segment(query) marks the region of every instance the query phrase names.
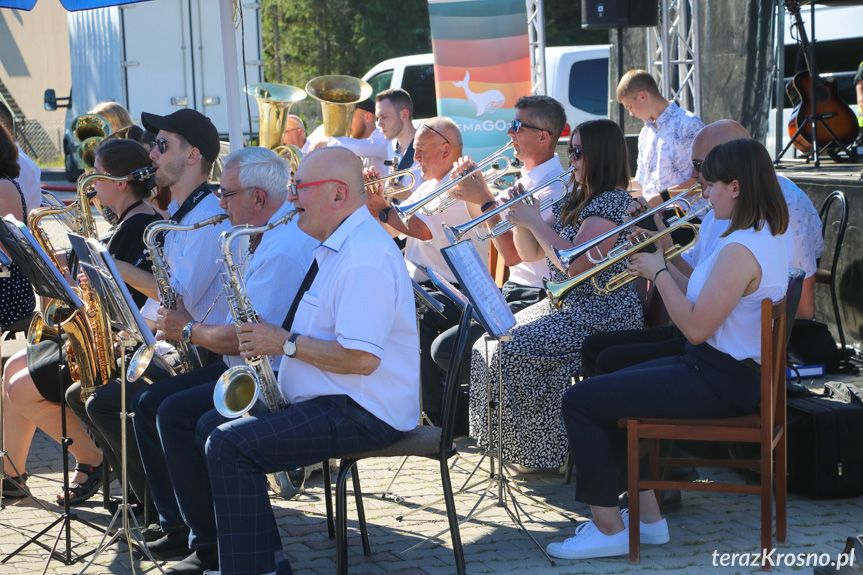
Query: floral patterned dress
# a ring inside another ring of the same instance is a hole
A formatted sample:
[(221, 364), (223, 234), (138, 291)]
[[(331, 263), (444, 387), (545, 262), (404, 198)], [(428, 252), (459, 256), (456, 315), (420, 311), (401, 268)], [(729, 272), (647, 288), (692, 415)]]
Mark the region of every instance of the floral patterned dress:
[[(470, 435), (482, 446), (488, 446), (489, 434), (487, 389), (496, 400), (499, 386), (499, 361), (504, 358), (500, 367), (502, 380), (502, 455), (505, 460), (528, 468), (555, 468), (563, 465), (569, 447), (560, 411), (562, 395), (571, 384), (571, 377), (580, 368), (582, 341), (590, 334), (603, 331), (638, 329), (643, 327), (642, 307), (631, 284), (606, 295), (599, 295), (588, 281), (571, 290), (564, 298), (559, 309), (548, 298), (516, 313), (517, 325), (511, 330), (512, 340), (503, 342), (502, 355), (497, 341), (479, 339), (472, 349), (470, 393)], [(563, 238), (572, 242), (585, 218), (597, 216), (621, 225), (632, 198), (625, 191), (616, 189), (596, 195), (583, 209), (575, 225), (562, 225), (559, 216), (566, 197), (553, 207), (557, 219), (553, 229)], [(596, 276), (601, 285), (625, 268), (627, 260), (623, 260)], [(548, 261), (552, 282), (565, 281), (569, 276)], [(493, 413), (493, 432), (497, 443), (497, 414)], [(616, 239), (615, 247), (625, 242), (625, 232)]]

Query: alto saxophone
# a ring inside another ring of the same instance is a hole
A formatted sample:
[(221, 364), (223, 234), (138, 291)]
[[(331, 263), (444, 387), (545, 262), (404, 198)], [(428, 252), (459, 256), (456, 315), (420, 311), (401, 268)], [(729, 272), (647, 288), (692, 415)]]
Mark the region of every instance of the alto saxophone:
[[(76, 291), (84, 304), (83, 313), (76, 310), (71, 310), (54, 300), (47, 306), (44, 314), (36, 313), (31, 321), (28, 343), (38, 343), (43, 336), (57, 337), (61, 328), (68, 337), (66, 346), (67, 360), (72, 380), (81, 383), (81, 401), (86, 401), (96, 388), (107, 383), (117, 375), (116, 356), (112, 344), (110, 319), (96, 292), (89, 283), (80, 283)], [(90, 204), (91, 200), (95, 202), (95, 192), (87, 190), (98, 180), (127, 181), (148, 179), (153, 172), (154, 168), (144, 168), (126, 176), (111, 176), (107, 174), (93, 172), (82, 175), (76, 182), (77, 198), (69, 207), (40, 207), (29, 214), (27, 224), (39, 244), (52, 259), (53, 263), (62, 269), (56, 257), (49, 237), (40, 224), (41, 219), (47, 216), (72, 213), (73, 231), (84, 237), (98, 239), (98, 233)]]
[[(155, 277), (162, 306), (168, 309), (176, 309), (177, 295), (171, 283), (170, 268), (164, 253), (164, 241), (158, 242), (157, 237), (160, 233), (170, 231), (190, 231), (211, 225), (217, 225), (228, 218), (228, 214), (220, 214), (197, 223), (188, 225), (176, 223), (172, 221), (159, 221), (149, 224), (144, 231), (143, 240), (152, 264), (152, 270)], [(170, 341), (178, 351), (182, 372), (187, 373), (202, 366), (196, 349), (182, 341)], [(154, 346), (142, 345), (136, 352), (130, 362), (129, 373), (141, 375), (149, 364), (155, 350)], [(135, 380), (130, 377), (130, 382)]]
[[(260, 355), (245, 359), (246, 365), (236, 366), (229, 369), (219, 378), (214, 391), (214, 404), (217, 411), (226, 418), (234, 418), (246, 415), (252, 412), (276, 412), (287, 406), (267, 356)], [(234, 262), (231, 248), (234, 241), (241, 236), (251, 236), (267, 232), (277, 226), (290, 223), (297, 213), (296, 209), (275, 221), (262, 227), (237, 226), (221, 234), (219, 242), (224, 258), (222, 277), (224, 288), (238, 336), (240, 327), (244, 323), (258, 323), (257, 316), (248, 295), (239, 264)], [(286, 499), (293, 498), (302, 488), (306, 470), (300, 468), (268, 475), (268, 482), (275, 493)]]

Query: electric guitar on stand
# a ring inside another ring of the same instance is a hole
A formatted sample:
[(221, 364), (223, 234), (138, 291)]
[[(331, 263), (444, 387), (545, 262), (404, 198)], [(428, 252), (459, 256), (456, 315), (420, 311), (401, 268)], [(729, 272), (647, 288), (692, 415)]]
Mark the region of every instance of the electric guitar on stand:
[[(792, 100), (798, 102), (792, 114), (788, 126), (789, 134), (795, 147), (806, 156), (812, 154), (813, 139), (817, 150), (824, 149), (835, 159), (837, 151), (842, 150), (851, 157), (853, 153), (848, 147), (856, 140), (858, 130), (856, 116), (851, 108), (839, 97), (836, 80), (818, 76), (816, 58), (810, 58), (812, 52), (805, 26), (801, 18), (799, 0), (785, 0), (785, 6), (795, 19), (794, 27), (798, 30), (800, 45), (807, 67), (796, 74), (786, 89)], [(818, 126), (813, 130), (814, 123)]]

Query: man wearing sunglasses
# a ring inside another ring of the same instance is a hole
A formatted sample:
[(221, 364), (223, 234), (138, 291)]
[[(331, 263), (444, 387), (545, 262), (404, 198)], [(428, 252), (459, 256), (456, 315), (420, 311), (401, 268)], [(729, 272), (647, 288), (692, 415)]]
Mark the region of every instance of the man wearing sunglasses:
[[(401, 253), (367, 208), (361, 163), (353, 153), (340, 147), (312, 151), (301, 163), (289, 199), (299, 211), (298, 227), (315, 239), (314, 261), (301, 291), (294, 300), (297, 309), (290, 326), (281, 327), (276, 323), (243, 324), (240, 328), (241, 356), (270, 355), (280, 357), (279, 388), (290, 404), (280, 411), (227, 421), (212, 409), (197, 422), (198, 442), (205, 450), (218, 528), (219, 570), (226, 575), (290, 572), (267, 493), (265, 474), (300, 467), (353, 452), (380, 449), (397, 441), (404, 431), (413, 430), (419, 418), (419, 368), (416, 351), (418, 344), (413, 290)], [(387, 305), (369, 305), (384, 297)]]
[[(549, 96), (523, 96), (516, 102), (514, 119), (507, 133), (514, 145), (515, 157), (523, 163), (512, 194), (522, 193), (561, 176), (564, 172), (560, 159), (555, 152), (555, 147), (566, 123), (565, 111), (560, 103)], [(546, 261), (522, 262), (513, 243), (513, 233), (510, 231), (492, 240), (498, 252), (509, 269), (509, 278), (502, 288), (503, 295), (514, 313), (545, 298), (542, 279), (549, 274)], [(471, 177), (463, 181), (452, 193), (453, 197), (464, 200), (472, 219), (497, 206), (498, 202), (481, 177)], [(432, 347), (433, 359), (443, 369), (447, 369), (457, 329), (452, 327), (435, 340)], [(539, 203), (548, 198), (555, 200), (562, 198), (566, 190), (564, 183), (559, 181), (544, 188), (532, 197)], [(453, 177), (470, 171), (476, 164), (470, 157), (461, 157), (454, 167)], [(473, 324), (469, 335), (468, 346), (472, 345), (484, 332), (481, 325)], [(464, 358), (467, 368), (462, 370), (464, 383), (470, 380), (469, 355)], [(544, 218), (554, 220), (551, 203), (541, 212)], [(498, 216), (488, 221), (491, 228), (502, 219)]]

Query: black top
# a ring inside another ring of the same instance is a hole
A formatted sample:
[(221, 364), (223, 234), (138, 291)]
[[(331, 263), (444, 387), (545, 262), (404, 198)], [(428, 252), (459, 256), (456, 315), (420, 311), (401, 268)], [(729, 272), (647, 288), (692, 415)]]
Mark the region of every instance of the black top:
[[(138, 213), (130, 216), (121, 222), (117, 230), (108, 242), (107, 249), (114, 259), (126, 262), (143, 270), (150, 271), (151, 267), (143, 240), (143, 234), (146, 227), (151, 223), (163, 219), (159, 214)], [(145, 303), (147, 296), (127, 284), (128, 288), (133, 299), (140, 308)]]

